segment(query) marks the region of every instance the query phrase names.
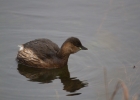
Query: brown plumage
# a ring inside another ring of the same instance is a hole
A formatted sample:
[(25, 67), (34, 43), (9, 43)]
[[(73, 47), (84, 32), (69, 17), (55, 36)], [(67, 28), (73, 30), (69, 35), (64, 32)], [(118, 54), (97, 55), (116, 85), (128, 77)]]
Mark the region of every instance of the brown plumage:
[(53, 43), (51, 40), (47, 39), (36, 39), (34, 40), (21, 45), (16, 58), (18, 62), (31, 67), (42, 68), (57, 68), (61, 67), (66, 66), (68, 61), (69, 55), (78, 52), (80, 50), (86, 50), (88, 49), (83, 46), (82, 45), (79, 39), (75, 37), (70, 37), (65, 41), (61, 47), (60, 49), (57, 44)]

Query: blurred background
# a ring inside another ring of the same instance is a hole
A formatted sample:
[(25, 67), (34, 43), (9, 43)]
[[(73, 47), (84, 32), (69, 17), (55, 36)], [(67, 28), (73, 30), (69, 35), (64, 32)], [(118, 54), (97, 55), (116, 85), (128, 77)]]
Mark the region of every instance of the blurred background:
[[(134, 94), (140, 93), (140, 72), (139, 74), (140, 68), (140, 0), (1, 0), (0, 3), (0, 100), (69, 100), (105, 100), (106, 94), (105, 84), (108, 83), (108, 94), (110, 97), (113, 92), (118, 81), (121, 80), (125, 83), (129, 90), (129, 95), (131, 99)], [(18, 65), (15, 60), (18, 50), (18, 45), (22, 44), (31, 40), (38, 38), (47, 38), (58, 44), (59, 48), (65, 40), (70, 36), (74, 36), (79, 38), (84, 46), (89, 49), (86, 51), (81, 51), (75, 54), (70, 56), (67, 68), (60, 70), (55, 69), (50, 71), (46, 70), (42, 71), (40, 70), (26, 69), (22, 68), (22, 66), (18, 68)], [(118, 100), (122, 99), (122, 93), (120, 89), (116, 96), (114, 100)], [(49, 72), (55, 73), (55, 75), (50, 73)]]

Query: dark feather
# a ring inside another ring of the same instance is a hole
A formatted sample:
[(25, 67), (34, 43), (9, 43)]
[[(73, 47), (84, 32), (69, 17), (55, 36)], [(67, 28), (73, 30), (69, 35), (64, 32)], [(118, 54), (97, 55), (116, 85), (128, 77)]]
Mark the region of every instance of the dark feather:
[(46, 58), (48, 59), (49, 58), (54, 58), (52, 57), (57, 55), (56, 54), (59, 50), (59, 49), (58, 45), (52, 42), (51, 40), (47, 39), (38, 39), (31, 41), (24, 44), (23, 45), (25, 49), (27, 48), (32, 50), (35, 54), (35, 55), (39, 56), (37, 57), (43, 60)]

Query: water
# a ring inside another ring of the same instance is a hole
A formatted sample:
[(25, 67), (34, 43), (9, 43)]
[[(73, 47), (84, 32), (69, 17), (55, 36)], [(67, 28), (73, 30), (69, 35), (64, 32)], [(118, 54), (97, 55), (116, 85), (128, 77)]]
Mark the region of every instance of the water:
[[(0, 72), (0, 100), (69, 100), (105, 100), (106, 96), (104, 81), (104, 69), (106, 69), (107, 75), (108, 88), (109, 92), (108, 93), (110, 97), (116, 85), (119, 80), (123, 80), (126, 84), (129, 90), (130, 98), (136, 93), (140, 93), (139, 79), (140, 61), (140, 0), (99, 0), (85, 0), (72, 0), (68, 1), (62, 0), (57, 1), (41, 0), (1, 0), (0, 3)], [(15, 60), (18, 49), (18, 45), (37, 38), (49, 38), (60, 46), (69, 36), (74, 36), (79, 38), (84, 46), (88, 48), (88, 51), (81, 51), (75, 54), (70, 56), (69, 61), (67, 67), (61, 70), (57, 69), (49, 70), (40, 70), (27, 68), (27, 69), (22, 68), (22, 66), (18, 65)], [(122, 98), (122, 94), (120, 90), (116, 95), (115, 100)], [(134, 65), (137, 68), (133, 68)]]

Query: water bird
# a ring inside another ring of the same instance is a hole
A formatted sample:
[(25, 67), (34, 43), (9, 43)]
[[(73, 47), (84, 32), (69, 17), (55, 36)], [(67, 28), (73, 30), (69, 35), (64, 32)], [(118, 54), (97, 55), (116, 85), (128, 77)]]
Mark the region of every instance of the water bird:
[(75, 53), (81, 50), (87, 50), (87, 48), (83, 46), (79, 39), (75, 37), (70, 37), (62, 44), (61, 48), (57, 47), (59, 46), (50, 40), (45, 38), (37, 39), (33, 40), (21, 45), (19, 45), (19, 50), (16, 59), (18, 63), (31, 67), (40, 68), (61, 68), (59, 67), (67, 66), (68, 59), (70, 55), (71, 54)]

